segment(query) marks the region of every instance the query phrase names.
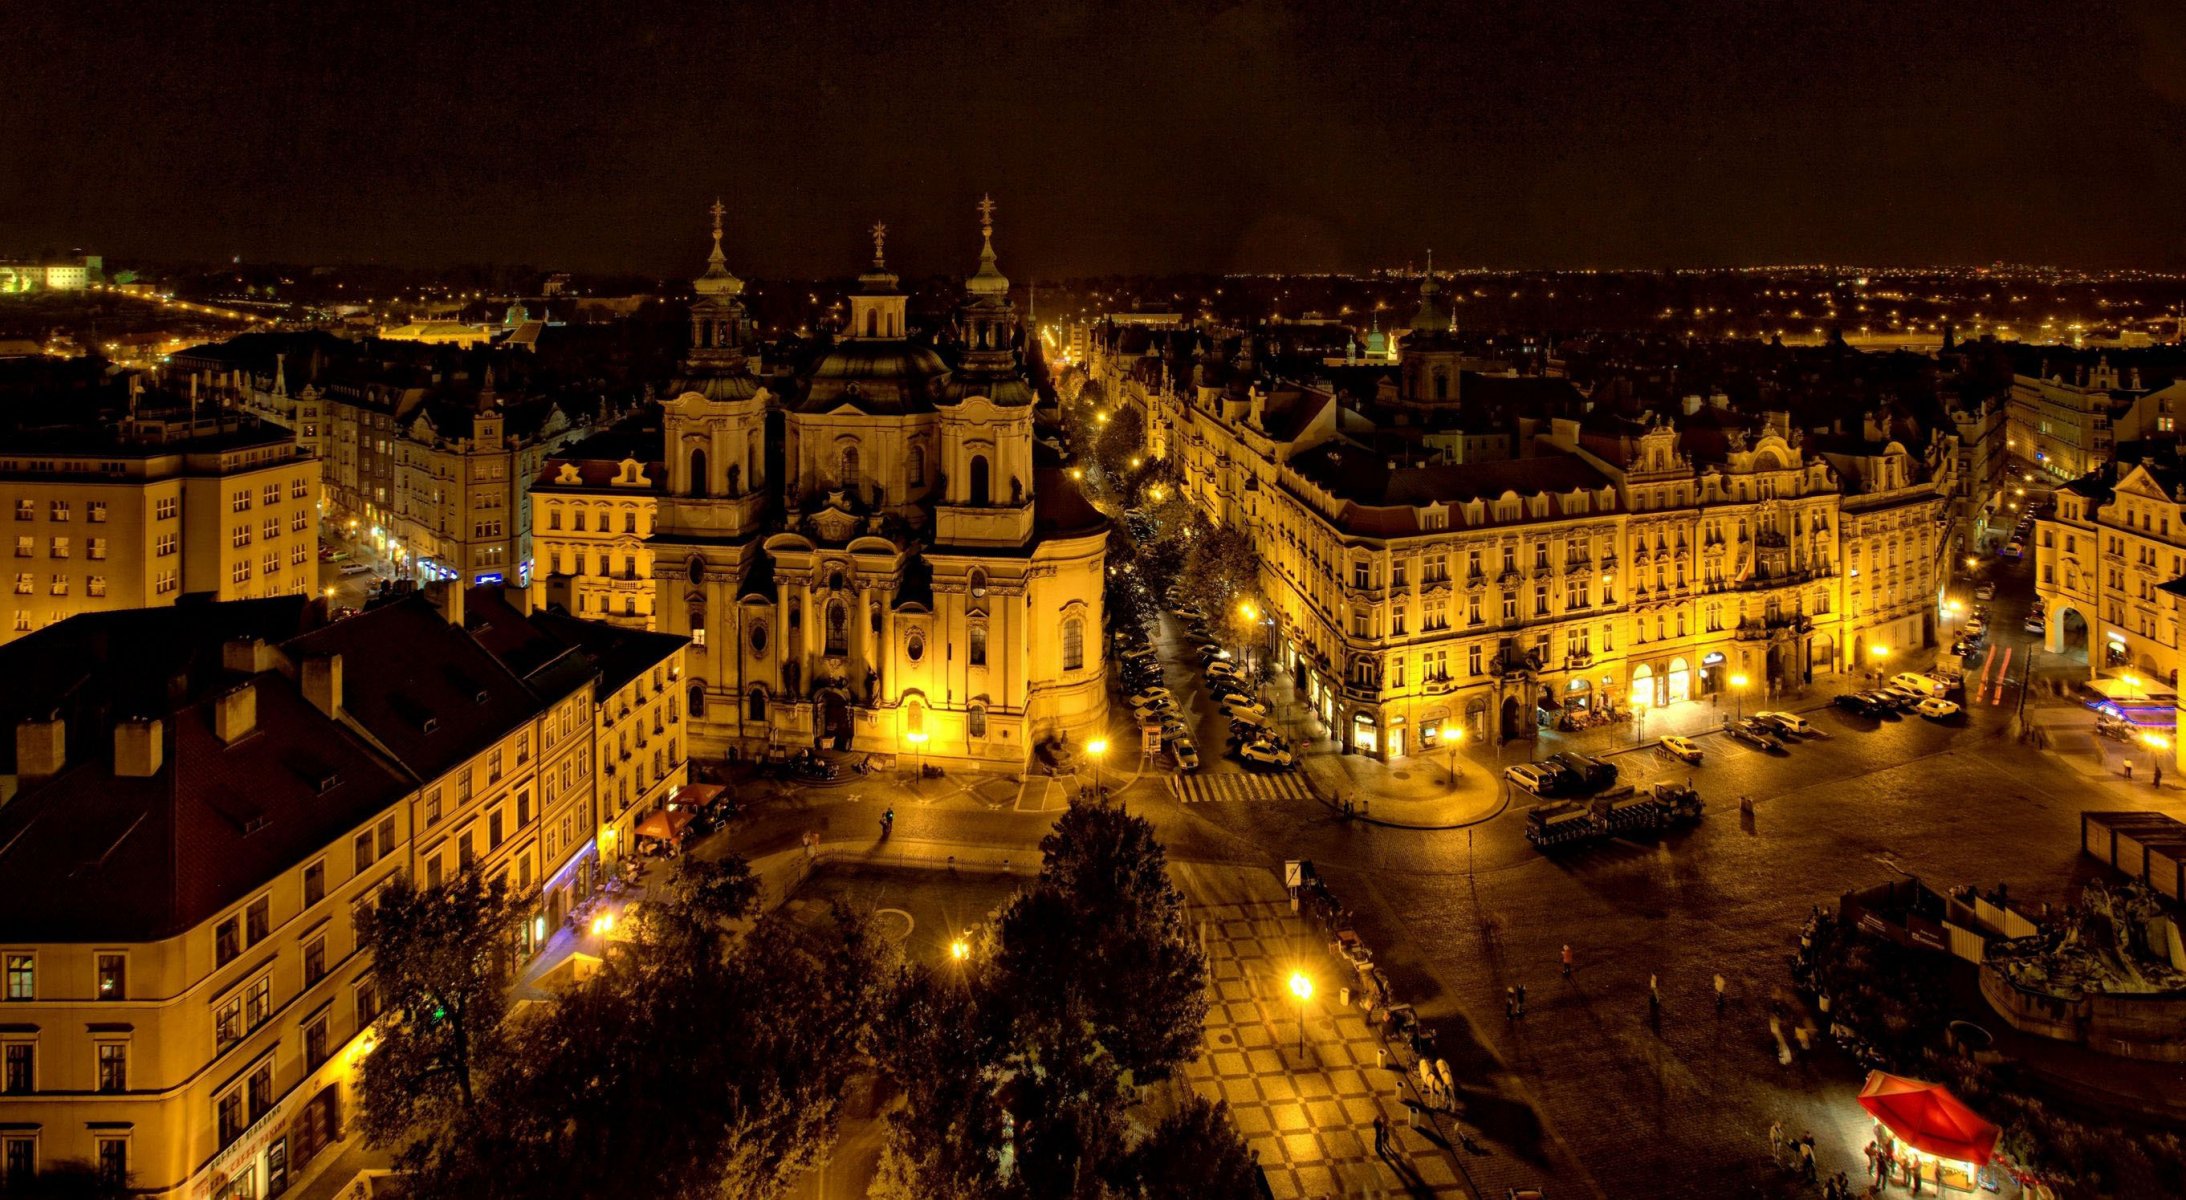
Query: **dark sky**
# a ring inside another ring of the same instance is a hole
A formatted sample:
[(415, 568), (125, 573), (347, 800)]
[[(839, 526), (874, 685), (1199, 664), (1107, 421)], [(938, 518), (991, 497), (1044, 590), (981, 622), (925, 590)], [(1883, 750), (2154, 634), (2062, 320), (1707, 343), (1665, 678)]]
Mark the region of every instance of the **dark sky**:
[(978, 193), (996, 194), (1004, 268), (1019, 279), (1103, 271), (1358, 269), (1413, 260), (1429, 245), (1447, 266), (1626, 266), (2017, 261), (2186, 268), (2186, 3), (2181, 0), (1576, 0), (1425, 5), (1384, 2), (838, 4), (315, 0), (193, 5), (31, 0), (7, 6), (6, 104), (0, 107), (0, 253), (80, 245), (117, 258), (510, 263), (687, 273), (704, 254), (704, 209), (719, 192), (729, 208), (731, 266), (746, 274), (833, 274), (857, 267), (866, 224), (888, 221), (893, 261), (905, 271), (969, 270)]

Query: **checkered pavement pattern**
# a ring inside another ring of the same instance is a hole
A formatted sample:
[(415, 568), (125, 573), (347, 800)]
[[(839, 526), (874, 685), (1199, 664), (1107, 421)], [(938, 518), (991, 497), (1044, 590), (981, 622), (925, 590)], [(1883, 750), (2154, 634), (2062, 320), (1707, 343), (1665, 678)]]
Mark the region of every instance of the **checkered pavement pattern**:
[[(1308, 1006), (1304, 1057), (1299, 1056), (1299, 1003), (1287, 986), (1291, 970), (1304, 963), (1329, 987), (1328, 956), (1312, 929), (1281, 901), (1193, 905), (1209, 961), (1210, 1000), (1202, 1056), (1185, 1070), (1185, 1080), (1201, 1095), (1224, 1102), (1263, 1170), (1275, 1200), (1316, 1200), (1323, 1197), (1467, 1196), (1448, 1153), (1407, 1129), (1397, 1072), (1376, 1066), (1380, 1043), (1357, 1008), (1339, 1007), (1337, 994), (1317, 994)], [(1373, 1120), (1380, 1113), (1391, 1126), (1391, 1153), (1386, 1159), (1373, 1151)]]

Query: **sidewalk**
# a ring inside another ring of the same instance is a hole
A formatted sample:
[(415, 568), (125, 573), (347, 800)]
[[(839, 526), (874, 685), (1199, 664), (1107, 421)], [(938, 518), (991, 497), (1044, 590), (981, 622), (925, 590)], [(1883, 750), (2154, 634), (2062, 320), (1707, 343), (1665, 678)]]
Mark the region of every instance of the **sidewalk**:
[[(1184, 1081), (1202, 1096), (1227, 1103), (1276, 1200), (1329, 1196), (1468, 1197), (1455, 1158), (1441, 1142), (1407, 1126), (1407, 1076), (1382, 1060), (1382, 1044), (1357, 1008), (1342, 1003), (1339, 981), (1322, 940), (1306, 921), (1290, 913), (1287, 894), (1267, 870), (1172, 865), (1209, 961), (1209, 1005), (1201, 1057), (1184, 1069)], [(1293, 971), (1313, 979), (1314, 994), (1302, 1004), (1288, 986)], [(1388, 1123), (1389, 1153), (1376, 1154), (1374, 1124), (1377, 1115)]]

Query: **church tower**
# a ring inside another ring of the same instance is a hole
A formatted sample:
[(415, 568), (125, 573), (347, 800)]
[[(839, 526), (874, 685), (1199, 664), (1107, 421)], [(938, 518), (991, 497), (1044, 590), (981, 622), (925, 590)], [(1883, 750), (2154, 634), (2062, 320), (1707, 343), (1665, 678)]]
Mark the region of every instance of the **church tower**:
[(692, 282), (696, 299), (690, 309), (691, 334), (690, 347), (685, 362), (687, 373), (694, 378), (746, 376), (745, 347), (752, 335), (743, 299), (744, 282), (728, 270), (722, 245), (724, 205), (717, 199), (710, 210), (712, 247), (705, 272)]

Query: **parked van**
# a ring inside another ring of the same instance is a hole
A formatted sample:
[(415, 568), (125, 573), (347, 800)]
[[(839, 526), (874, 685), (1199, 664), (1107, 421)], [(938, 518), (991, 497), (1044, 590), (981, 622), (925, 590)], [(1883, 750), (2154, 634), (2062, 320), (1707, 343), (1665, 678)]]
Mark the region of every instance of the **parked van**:
[(1925, 696), (1940, 695), (1944, 689), (1941, 682), (1927, 675), (1907, 672), (1894, 675), (1888, 681), (1890, 685)]
[(1507, 781), (1538, 797), (1551, 796), (1556, 790), (1557, 775), (1548, 769), (1536, 764), (1516, 764), (1505, 769), (1504, 776)]

